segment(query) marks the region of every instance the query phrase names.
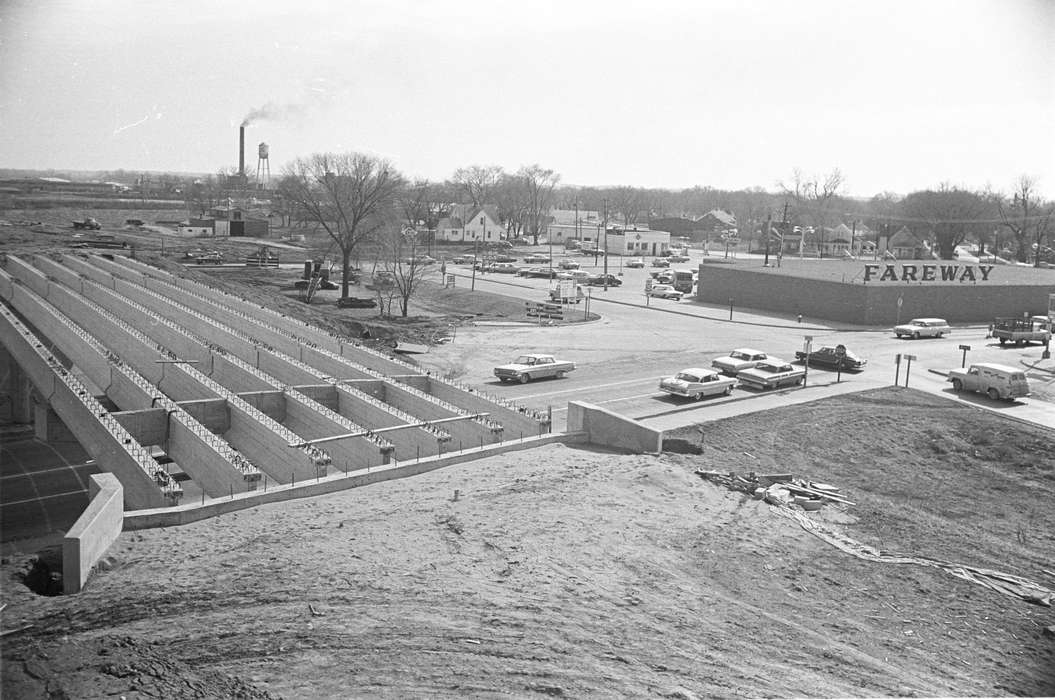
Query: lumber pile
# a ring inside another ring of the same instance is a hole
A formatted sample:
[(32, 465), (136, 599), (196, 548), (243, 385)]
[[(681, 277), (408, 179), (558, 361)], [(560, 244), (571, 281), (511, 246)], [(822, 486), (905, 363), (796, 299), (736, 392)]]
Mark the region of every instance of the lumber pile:
[(822, 505), (832, 502), (851, 506), (856, 504), (842, 496), (838, 487), (801, 478), (795, 478), (791, 473), (779, 474), (758, 474), (751, 472), (744, 474), (698, 469), (694, 472), (703, 479), (733, 490), (743, 492), (774, 505), (797, 506), (806, 511), (819, 510)]

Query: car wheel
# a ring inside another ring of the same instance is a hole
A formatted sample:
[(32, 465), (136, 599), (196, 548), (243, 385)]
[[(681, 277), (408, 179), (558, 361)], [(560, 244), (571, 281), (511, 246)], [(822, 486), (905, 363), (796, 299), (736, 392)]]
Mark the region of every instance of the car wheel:
[(958, 379), (953, 379), (952, 384), (953, 389), (956, 393), (962, 391), (963, 386), (962, 385), (962, 381)]
[(995, 388), (990, 388), (987, 390), (987, 394), (991, 400), (997, 400), (1001, 399), (999, 391)]
[(520, 375), (519, 380), (521, 384), (526, 384), (529, 380), (530, 382), (530, 377), (527, 373)]
[(999, 344), (1003, 346), (1006, 342), (1006, 338), (1001, 337), (999, 340)]
[(944, 333), (942, 332), (938, 332), (936, 336), (939, 339), (943, 337)]
[(561, 379), (565, 378), (568, 374), (564, 371), (559, 371), (555, 374), (556, 378)]
[(899, 339), (902, 338), (902, 334), (900, 333), (896, 333), (896, 337)]
[(507, 377), (499, 377), (499, 381), (504, 384), (505, 383), (506, 383), (509, 381)]
[(799, 386), (803, 385), (804, 381), (804, 377), (798, 377), (795, 382), (795, 386)]
[(917, 330), (917, 332), (914, 332), (913, 337), (913, 338), (917, 340), (920, 338), (920, 334)]
[(724, 392), (724, 395), (728, 396), (732, 394), (733, 389), (733, 385), (731, 384), (727, 386)]

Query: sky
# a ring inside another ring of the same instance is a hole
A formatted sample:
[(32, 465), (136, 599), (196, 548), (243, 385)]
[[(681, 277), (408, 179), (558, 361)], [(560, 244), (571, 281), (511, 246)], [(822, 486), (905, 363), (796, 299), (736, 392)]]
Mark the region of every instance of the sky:
[(269, 143), (272, 178), (291, 160), (318, 152), (362, 152), (387, 158), (407, 177), (446, 180), (460, 167), (495, 164), (510, 172), (534, 163), (557, 172), (563, 184), (681, 189), (695, 186), (777, 189), (798, 170), (808, 177), (841, 170), (847, 194), (864, 197), (951, 185), (1011, 191), (1020, 175), (1034, 177), (1043, 196), (1055, 197), (1055, 0), (449, 0), (320, 0), (232, 2), (217, 0), (0, 0), (0, 168), (157, 171), (211, 173), (238, 166), (238, 126), (246, 120), (246, 169), (257, 172), (257, 143)]

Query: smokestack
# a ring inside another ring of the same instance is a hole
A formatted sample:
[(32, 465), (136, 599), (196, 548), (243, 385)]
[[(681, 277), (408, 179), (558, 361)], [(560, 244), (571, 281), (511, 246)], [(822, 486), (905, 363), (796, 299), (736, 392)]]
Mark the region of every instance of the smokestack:
[(239, 129), (239, 176), (244, 178), (245, 172), (244, 154), (245, 146), (245, 128), (243, 124)]

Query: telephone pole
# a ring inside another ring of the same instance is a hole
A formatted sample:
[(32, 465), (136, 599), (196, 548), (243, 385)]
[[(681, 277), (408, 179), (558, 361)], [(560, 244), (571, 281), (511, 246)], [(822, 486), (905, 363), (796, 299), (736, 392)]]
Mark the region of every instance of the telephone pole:
[(768, 212), (765, 224), (764, 234), (765, 242), (765, 250), (764, 267), (768, 267), (769, 265), (770, 244), (771, 232), (771, 216)]
[(604, 214), (604, 247), (603, 251), (604, 255), (604, 291), (607, 291), (608, 287), (608, 269), (607, 230), (607, 198), (603, 198)]

